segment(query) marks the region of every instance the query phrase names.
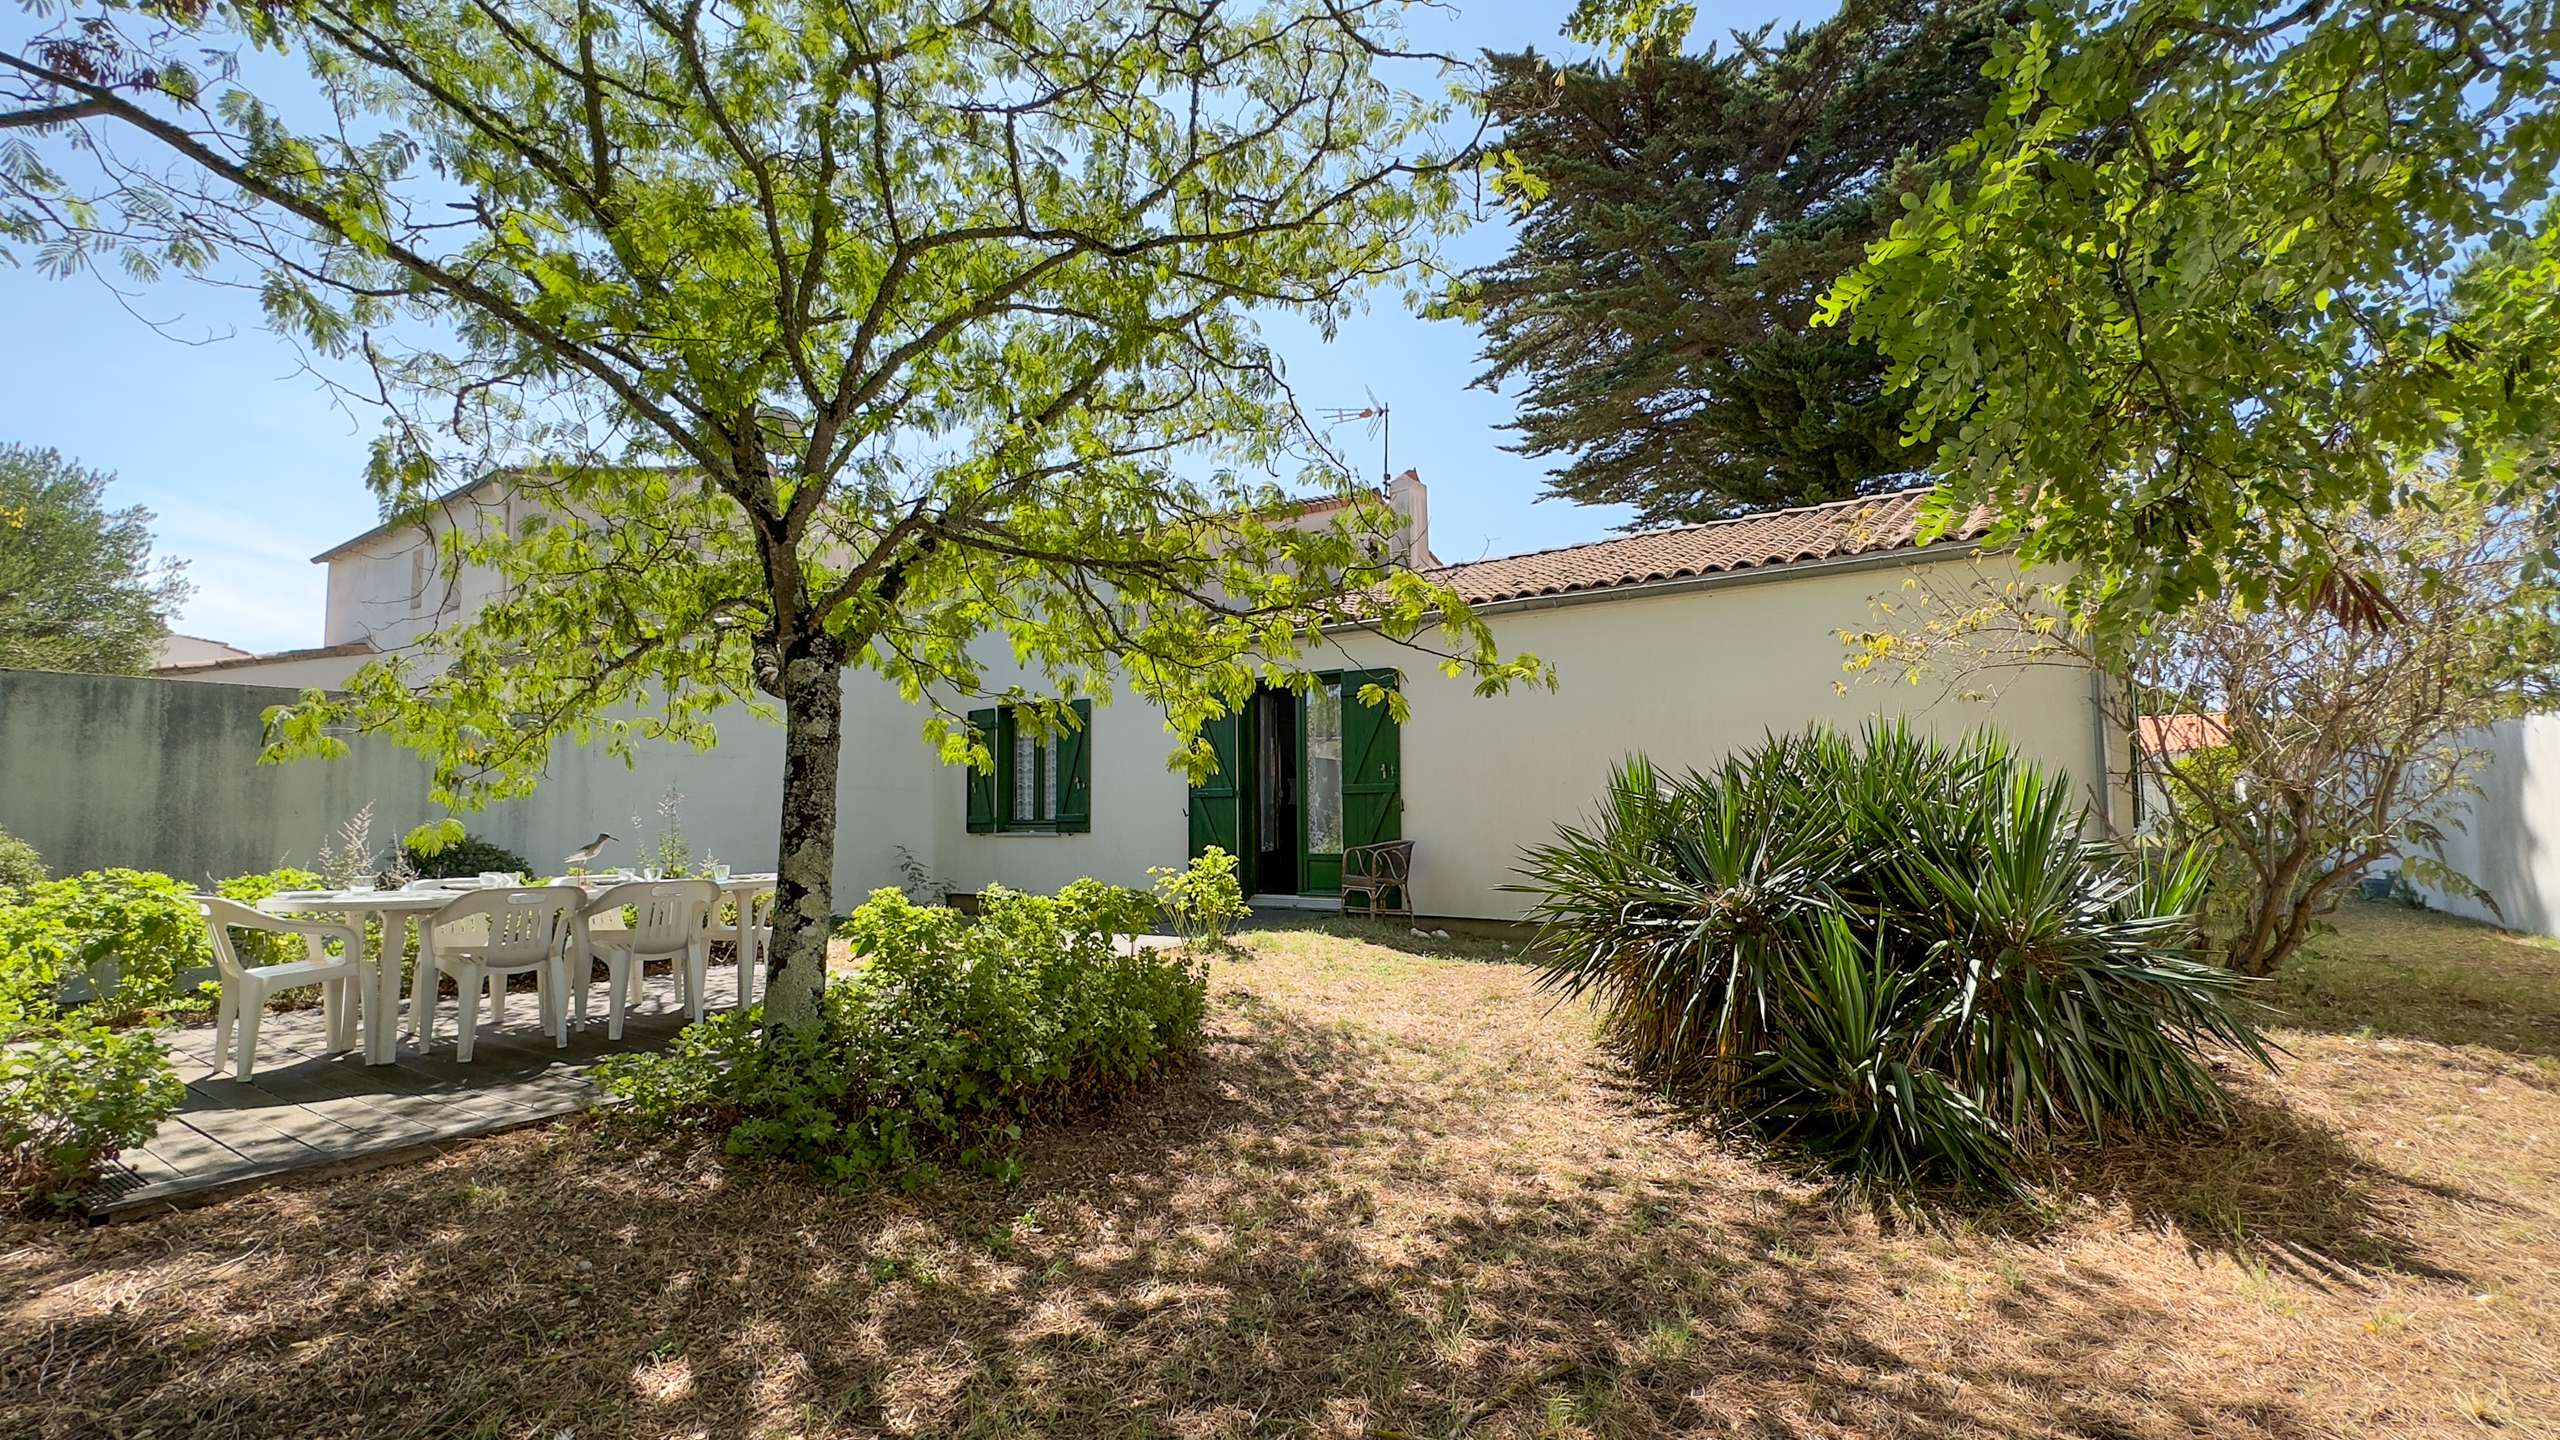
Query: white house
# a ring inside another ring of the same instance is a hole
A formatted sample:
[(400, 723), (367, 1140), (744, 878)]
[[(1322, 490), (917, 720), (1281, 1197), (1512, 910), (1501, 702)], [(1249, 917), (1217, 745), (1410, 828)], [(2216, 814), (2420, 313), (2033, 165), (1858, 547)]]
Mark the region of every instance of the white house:
[[(897, 881), (902, 852), (964, 894), (995, 884), (1048, 890), (1084, 874), (1130, 884), (1213, 843), (1242, 855), (1250, 888), (1267, 903), (1334, 904), (1344, 847), (1389, 838), (1415, 841), (1414, 902), (1425, 915), (1503, 920), (1521, 912), (1520, 897), (1503, 892), (1520, 850), (1590, 808), (1611, 765), (1635, 751), (1672, 766), (1706, 763), (1767, 733), (1896, 713), (1944, 734), (1995, 724), (2026, 752), (2079, 778), (2107, 827), (2128, 823), (2131, 804), (2117, 789), (2124, 737), (2109, 733), (2087, 676), (2048, 668), (2021, 672), (1994, 702), (1964, 700), (1908, 686), (1843, 684), (1842, 631), (1872, 624), (1872, 602), (1918, 566), (1977, 562), (1969, 534), (1923, 548), (1912, 543), (1921, 492), (1911, 491), (1435, 568), (1480, 613), (1506, 653), (1530, 651), (1555, 664), (1559, 687), (1482, 699), (1427, 660), (1366, 629), (1331, 637), (1342, 662), (1310, 698), (1272, 689), (1212, 729), (1222, 773), (1199, 787), (1167, 764), (1176, 744), (1161, 714), (1127, 696), (1092, 707), (1087, 729), (1044, 748), (991, 709), (974, 716), (997, 732), (1001, 762), (991, 777), (943, 766), (918, 738), (923, 717), (870, 675), (848, 675), (837, 884), (841, 898)], [(736, 864), (771, 863), (778, 826), (779, 730), (742, 712), (709, 755), (670, 747), (635, 769), (564, 750), (541, 794), (473, 821), (475, 828), (539, 860), (642, 814), (669, 783), (685, 794), (688, 836)], [(323, 648), (194, 667), (186, 678), (247, 684), (334, 685), (374, 655), (467, 614), (487, 594), (485, 576), (440, 584), (421, 525), (378, 528), (315, 557), (331, 569)], [(512, 515), (516, 503), (494, 479), (445, 498), (426, 528)], [(1408, 553), (1429, 567), (1427, 493), (1409, 471), (1390, 495), (1408, 525)], [(1366, 682), (1400, 687), (1410, 706), (1403, 726), (1355, 698)], [(1016, 678), (1005, 645), (987, 642), (990, 686)]]
[(153, 657), (152, 668), (155, 673), (186, 669), (218, 661), (252, 659), (252, 652), (209, 638), (170, 632), (162, 637)]

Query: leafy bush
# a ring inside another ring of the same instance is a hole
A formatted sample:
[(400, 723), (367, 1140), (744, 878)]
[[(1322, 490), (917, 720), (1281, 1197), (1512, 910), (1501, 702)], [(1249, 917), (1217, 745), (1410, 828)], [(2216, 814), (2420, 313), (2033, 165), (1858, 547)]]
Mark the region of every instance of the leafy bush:
[(1153, 867), (1147, 872), (1154, 883), (1154, 894), (1167, 919), (1186, 941), (1222, 945), (1228, 924), (1251, 914), (1238, 879), (1238, 858), (1219, 847), (1209, 846), (1185, 868)]
[[(325, 888), (325, 880), (318, 872), (287, 867), (273, 871), (241, 876), (217, 883), (216, 894), (252, 906), (280, 892)], [(306, 953), (299, 937), (271, 933), (235, 929), (232, 933), (234, 949), (244, 964), (267, 965), (302, 959)]]
[(1142, 934), (1161, 918), (1161, 907), (1154, 897), (1148, 893), (1087, 877), (1069, 883), (1054, 897), (1062, 922), (1072, 929), (1097, 935), (1113, 943)]
[(32, 845), (4, 830), (0, 830), (0, 905), (14, 904), (23, 892), (46, 880), (49, 874), (40, 855)]
[(128, 1020), (146, 1012), (201, 999), (197, 987), (180, 988), (179, 975), (212, 963), (202, 921), (186, 885), (164, 874), (112, 868), (43, 882), (29, 889), (20, 904), (0, 908), (0, 1023), (49, 1017), (65, 980), (74, 980), (91, 993), (77, 1008), (82, 1017), (100, 1024)]
[(158, 1040), (146, 1032), (117, 1032), (102, 1028), (57, 1028), (0, 1052), (0, 1184), (24, 1205), (67, 1207), (96, 1175), (100, 1165), (124, 1148), (145, 1142), (182, 1099), (185, 1091)]
[(484, 838), (467, 835), (431, 855), (425, 854), (413, 848), (404, 848), (404, 855), (419, 877), (441, 879), (474, 878), (483, 873), (504, 872), (529, 876), (535, 874), (534, 867), (521, 856)]
[(2240, 977), (2190, 955), (2205, 869), (2198, 859), (2151, 865), (2088, 835), (2068, 778), (2022, 761), (1991, 736), (1948, 747), (1895, 726), (1870, 726), (1855, 743), (1826, 729), (1771, 739), (1707, 772), (1664, 777), (1639, 758), (1620, 769), (1596, 820), (1526, 854), (1522, 868), (1540, 931), (1533, 955), (1549, 988), (1600, 1000), (1612, 1038), (1641, 1071), (1730, 1107), (1863, 1180), (2016, 1186), (2028, 1158), (2060, 1135), (2218, 1114), (2228, 1099), (2197, 1050), (2215, 1042), (2270, 1064)]
[(991, 888), (975, 917), (916, 904), (884, 887), (855, 912), (844, 928), (866, 963), (856, 974), (829, 986), (815, 1024), (764, 1034), (757, 1012), (722, 1011), (688, 1027), (666, 1053), (613, 1056), (598, 1068), (601, 1084), (646, 1123), (707, 1126), (723, 1132), (731, 1154), (797, 1162), (838, 1183), (928, 1179), (943, 1162), (1009, 1179), (1020, 1171), (1015, 1150), (1025, 1122), (1110, 1101), (1196, 1048), (1205, 1012), (1205, 980), (1181, 958), (1154, 952), (1117, 954), (1101, 922), (1117, 897), (1041, 898)]

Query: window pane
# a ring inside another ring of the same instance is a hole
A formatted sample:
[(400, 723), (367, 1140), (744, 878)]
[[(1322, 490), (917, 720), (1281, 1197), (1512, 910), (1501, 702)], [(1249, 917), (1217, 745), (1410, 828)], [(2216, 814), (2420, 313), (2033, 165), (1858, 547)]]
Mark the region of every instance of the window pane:
[(1052, 743), (1043, 746), (1041, 751), (1043, 776), (1040, 807), (1037, 818), (1043, 821), (1055, 820), (1059, 790), (1059, 745)]
[(1315, 854), (1337, 853), (1342, 849), (1343, 827), (1342, 796), (1342, 699), (1339, 681), (1321, 683), (1306, 699), (1306, 850)]
[(1032, 737), (1017, 730), (1014, 736), (1012, 763), (1013, 769), (1012, 797), (1010, 819), (1020, 822), (1029, 822), (1037, 819), (1037, 766), (1036, 746)]

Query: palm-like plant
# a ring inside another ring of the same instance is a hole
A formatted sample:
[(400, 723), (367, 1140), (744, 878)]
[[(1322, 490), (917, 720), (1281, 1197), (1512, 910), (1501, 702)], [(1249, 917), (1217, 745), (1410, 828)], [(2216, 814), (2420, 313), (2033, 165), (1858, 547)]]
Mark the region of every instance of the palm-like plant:
[(1522, 865), (1544, 983), (1564, 996), (1594, 995), (1629, 1061), (1668, 1087), (1702, 1092), (1865, 1179), (2016, 1185), (2025, 1159), (2058, 1135), (2216, 1115), (2228, 1101), (2199, 1052), (2214, 1044), (2271, 1064), (2240, 978), (2189, 954), (2204, 870), (2190, 859), (2149, 866), (2091, 834), (2066, 777), (2022, 760), (1991, 735), (1948, 746), (1896, 725), (1871, 726), (1853, 740), (1826, 729), (1773, 737), (1707, 771), (1665, 776), (1641, 758), (1621, 766), (1595, 819), (1527, 852)]

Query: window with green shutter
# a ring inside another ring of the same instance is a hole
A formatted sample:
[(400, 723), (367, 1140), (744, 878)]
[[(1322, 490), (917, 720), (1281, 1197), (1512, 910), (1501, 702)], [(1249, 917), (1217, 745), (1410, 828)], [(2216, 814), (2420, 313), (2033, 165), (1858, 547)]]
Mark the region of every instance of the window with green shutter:
[(1032, 725), (1018, 724), (1017, 707), (972, 710), (969, 723), (986, 739), (995, 762), (993, 774), (967, 771), (967, 829), (972, 833), (1074, 833), (1091, 829), (1091, 703), (1081, 699), (1070, 702), (1073, 723), (1043, 739)]

